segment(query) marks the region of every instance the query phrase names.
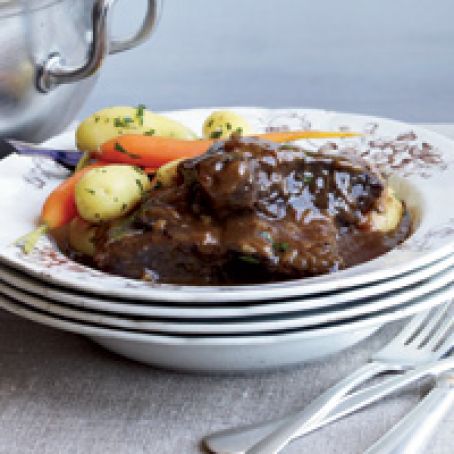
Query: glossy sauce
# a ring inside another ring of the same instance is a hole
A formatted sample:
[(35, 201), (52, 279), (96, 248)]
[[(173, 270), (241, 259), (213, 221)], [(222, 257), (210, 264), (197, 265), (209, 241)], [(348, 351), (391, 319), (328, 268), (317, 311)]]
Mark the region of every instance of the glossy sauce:
[(386, 186), (382, 177), (370, 164), (356, 157), (308, 152), (297, 147), (279, 145), (254, 139), (234, 137), (230, 140), (216, 143), (206, 154), (178, 164), (178, 177), (172, 187), (154, 189), (129, 217), (102, 226), (99, 230), (94, 261), (96, 267), (107, 272), (132, 278), (189, 285), (217, 285), (268, 282), (326, 274), (372, 259), (392, 249), (410, 234), (411, 223), (407, 213), (396, 230), (386, 234), (370, 231), (365, 226), (368, 213), (378, 208)]

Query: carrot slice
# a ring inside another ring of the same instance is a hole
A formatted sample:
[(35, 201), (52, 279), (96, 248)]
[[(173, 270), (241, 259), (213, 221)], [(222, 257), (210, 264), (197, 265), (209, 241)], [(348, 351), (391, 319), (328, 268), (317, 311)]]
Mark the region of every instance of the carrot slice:
[[(190, 140), (184, 140), (157, 136), (135, 135), (123, 135), (110, 140), (102, 145), (97, 153), (93, 154), (104, 161), (129, 164), (145, 167), (158, 167), (170, 161), (183, 158), (189, 158), (197, 156), (207, 151), (215, 141), (214, 139)], [(255, 135), (255, 137), (280, 143), (310, 138), (314, 139), (325, 138), (342, 138), (359, 136), (360, 134), (352, 132), (297, 131), (291, 131), (289, 132), (275, 132)]]

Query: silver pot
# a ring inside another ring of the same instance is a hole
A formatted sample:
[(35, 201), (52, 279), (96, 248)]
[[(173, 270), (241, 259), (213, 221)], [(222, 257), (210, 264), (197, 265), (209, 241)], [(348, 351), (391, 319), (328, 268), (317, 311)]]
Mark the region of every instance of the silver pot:
[(59, 132), (72, 121), (95, 83), (100, 66), (107, 55), (127, 50), (143, 42), (150, 34), (156, 23), (162, 0), (148, 0), (148, 9), (143, 23), (137, 34), (129, 40), (120, 42), (111, 40), (109, 36), (109, 19), (115, 0), (0, 0), (0, 136), (36, 142), (41, 141)]

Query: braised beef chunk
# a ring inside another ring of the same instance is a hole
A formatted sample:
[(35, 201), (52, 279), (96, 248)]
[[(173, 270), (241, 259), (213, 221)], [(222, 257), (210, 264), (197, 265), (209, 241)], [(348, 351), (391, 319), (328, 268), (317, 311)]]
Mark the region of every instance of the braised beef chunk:
[(188, 284), (220, 284), (267, 281), (317, 275), (343, 268), (346, 263), (339, 248), (339, 232), (358, 227), (364, 220), (364, 215), (375, 206), (384, 189), (384, 183), (380, 175), (367, 163), (357, 158), (310, 152), (291, 146), (281, 146), (256, 139), (233, 137), (229, 141), (217, 142), (205, 155), (182, 162), (179, 166), (177, 182), (173, 187), (153, 190), (128, 220), (118, 221), (105, 226), (98, 238), (95, 262), (100, 269), (116, 274), (136, 278), (147, 278), (161, 282)]
[(384, 189), (384, 183), (378, 172), (373, 170), (368, 162), (355, 158), (317, 152), (309, 152), (294, 146), (282, 146), (250, 138), (234, 138), (226, 142), (219, 142), (203, 155), (197, 158), (183, 162), (180, 167), (180, 172), (186, 183), (201, 192), (201, 198), (211, 210), (216, 212), (218, 217), (230, 216), (232, 211), (245, 210), (257, 212), (267, 217), (281, 219), (289, 214), (297, 220), (302, 219), (308, 210), (326, 214), (342, 222), (353, 223), (361, 220), (363, 214), (370, 210)]

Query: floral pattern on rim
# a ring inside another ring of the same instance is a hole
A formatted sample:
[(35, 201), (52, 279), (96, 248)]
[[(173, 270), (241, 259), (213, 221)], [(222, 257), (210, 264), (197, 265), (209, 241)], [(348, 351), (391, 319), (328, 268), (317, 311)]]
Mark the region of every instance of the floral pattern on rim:
[[(39, 241), (31, 253), (25, 254), (20, 246), (14, 245), (16, 251), (15, 255), (19, 260), (24, 261), (30, 264), (34, 264), (48, 271), (49, 276), (54, 268), (64, 273), (69, 272), (72, 276), (78, 280), (83, 281), (87, 279), (96, 279), (105, 278), (105, 273), (81, 264), (73, 260), (62, 252), (51, 238), (47, 237), (43, 237)], [(109, 275), (109, 280), (116, 280), (123, 288), (148, 288), (156, 284), (149, 281), (128, 279), (124, 277)]]
[(256, 120), (262, 131), (267, 133), (274, 132), (297, 130), (297, 129), (308, 130), (312, 129), (312, 124), (306, 114), (302, 114), (297, 111), (288, 110), (284, 111), (280, 111), (264, 116), (259, 116)]
[[(428, 179), (434, 172), (444, 171), (452, 163), (444, 160), (441, 151), (427, 142), (419, 139), (416, 133), (412, 131), (402, 132), (393, 138), (380, 135), (379, 125), (375, 123), (367, 123), (362, 131), (365, 135), (358, 139), (354, 140), (331, 142), (322, 147), (325, 151), (329, 147), (340, 152), (351, 153), (373, 162), (386, 177), (395, 174), (405, 177), (415, 175)], [(346, 126), (338, 128), (345, 131), (351, 129)]]
[(96, 270), (84, 266), (72, 260), (72, 259), (60, 252), (56, 244), (49, 237), (44, 237), (39, 240), (32, 252), (25, 254), (20, 246), (16, 245), (17, 252), (16, 256), (22, 259), (26, 258), (31, 263), (41, 264), (45, 269), (62, 268), (62, 266), (66, 270), (78, 273), (89, 273), (91, 277), (98, 277), (102, 275), (102, 273)]
[[(368, 122), (363, 124), (360, 132), (364, 133), (363, 137), (350, 139), (334, 140), (327, 142), (320, 147), (319, 141), (310, 139), (298, 142), (304, 147), (314, 150), (348, 153), (368, 159), (376, 165), (385, 176), (396, 174), (403, 176), (417, 175), (423, 178), (429, 178), (434, 171), (444, 171), (450, 163), (443, 159), (441, 151), (427, 142), (419, 139), (414, 131), (404, 131), (393, 137), (381, 136), (380, 125), (376, 122)], [(313, 123), (306, 114), (291, 110), (286, 110), (259, 117), (257, 120), (262, 130), (266, 132), (285, 131), (300, 129), (312, 130)], [(350, 131), (352, 127), (345, 125), (339, 125), (338, 131)]]
[(68, 175), (68, 171), (59, 164), (51, 159), (39, 157), (32, 157), (33, 167), (25, 174), (23, 176), (24, 181), (37, 189), (44, 189), (49, 182), (56, 179), (63, 179)]

